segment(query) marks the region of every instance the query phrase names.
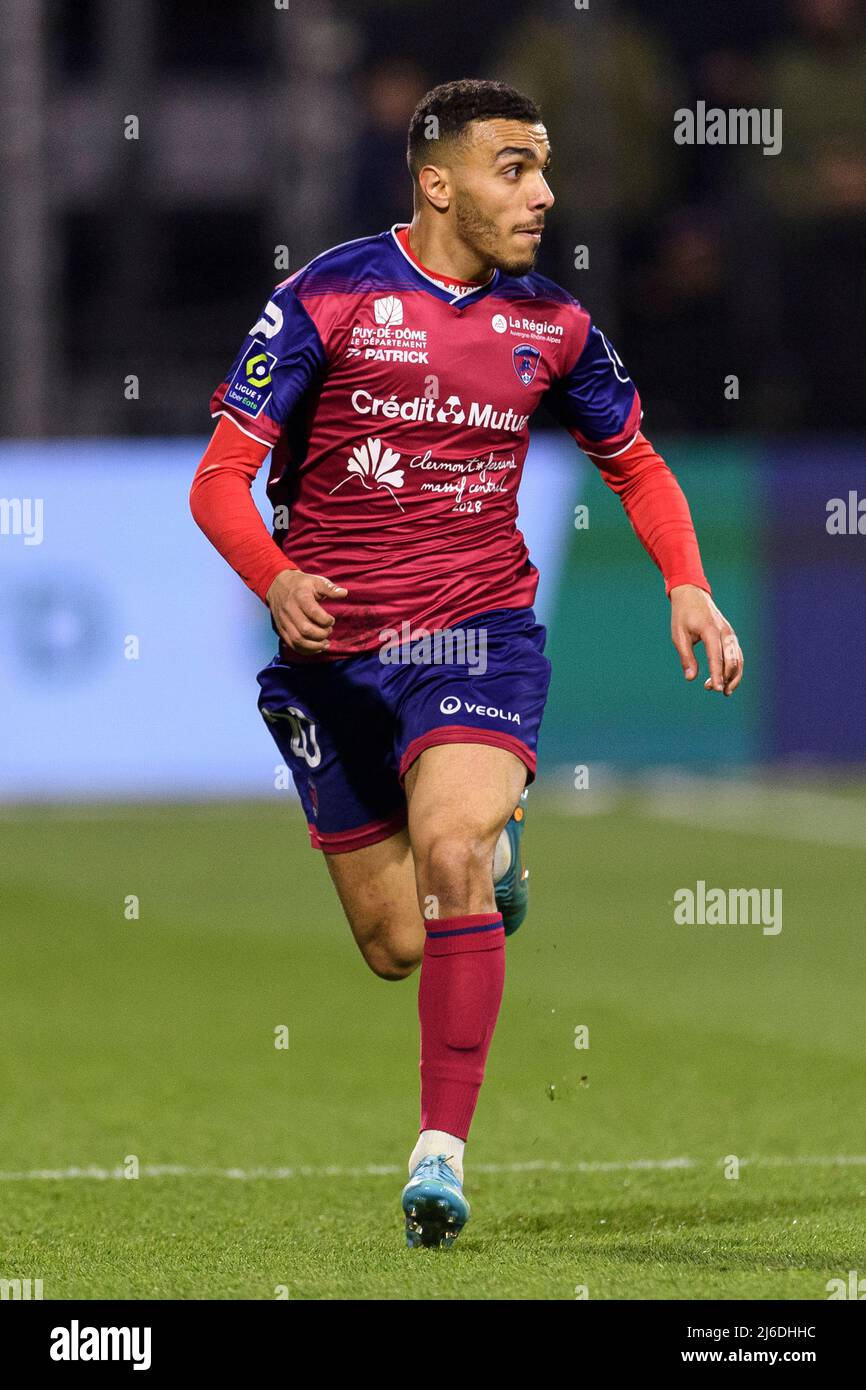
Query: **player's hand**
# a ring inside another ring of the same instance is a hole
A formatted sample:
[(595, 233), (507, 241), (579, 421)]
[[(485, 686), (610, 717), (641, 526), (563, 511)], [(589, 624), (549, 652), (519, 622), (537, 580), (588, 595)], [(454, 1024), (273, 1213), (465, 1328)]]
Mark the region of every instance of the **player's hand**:
[(330, 635), (335, 619), (320, 604), (319, 599), (344, 598), (349, 591), (320, 575), (308, 574), (296, 569), (285, 569), (278, 574), (267, 591), (266, 599), (280, 636), (292, 650), (305, 653), (320, 653), (328, 648)]
[(711, 675), (704, 682), (705, 689), (718, 691), (729, 697), (740, 684), (743, 673), (743, 654), (734, 630), (707, 593), (694, 585), (681, 585), (672, 589), (670, 595), (672, 611), (672, 640), (680, 657), (685, 677), (689, 681), (694, 680), (698, 673), (698, 662), (693, 649), (698, 642), (703, 642)]

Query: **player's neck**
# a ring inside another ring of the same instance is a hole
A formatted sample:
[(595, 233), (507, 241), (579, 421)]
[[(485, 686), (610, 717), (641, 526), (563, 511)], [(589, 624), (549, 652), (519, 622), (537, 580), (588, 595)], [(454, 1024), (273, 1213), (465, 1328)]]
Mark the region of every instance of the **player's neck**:
[(478, 254), (458, 239), (450, 228), (438, 222), (431, 222), (416, 213), (408, 229), (409, 246), (414, 256), (429, 273), (448, 279), (465, 282), (474, 282), (480, 285), (487, 283), (494, 273), (494, 268), (479, 258)]

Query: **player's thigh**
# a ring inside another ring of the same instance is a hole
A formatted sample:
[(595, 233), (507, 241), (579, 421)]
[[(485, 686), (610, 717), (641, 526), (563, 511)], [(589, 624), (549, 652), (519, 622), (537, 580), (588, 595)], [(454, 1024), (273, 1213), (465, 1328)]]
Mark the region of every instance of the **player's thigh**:
[(408, 804), (408, 831), (416, 864), (418, 892), (423, 903), (432, 876), (448, 865), (472, 867), (473, 860), (492, 875), (492, 858), (498, 836), (514, 811), (526, 783), (527, 765), (510, 750), (480, 742), (447, 742), (426, 748), (407, 771), (404, 782)]
[(403, 829), (381, 841), (346, 853), (324, 854), (328, 869), (355, 940), (371, 969), (384, 978), (398, 979), (410, 974), (420, 961), (424, 943), (424, 928), (416, 894), (414, 863), (408, 833)]

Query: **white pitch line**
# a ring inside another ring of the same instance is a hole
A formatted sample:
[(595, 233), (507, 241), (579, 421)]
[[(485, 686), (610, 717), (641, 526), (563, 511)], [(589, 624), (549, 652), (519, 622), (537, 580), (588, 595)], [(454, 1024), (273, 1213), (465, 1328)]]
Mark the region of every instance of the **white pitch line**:
[(638, 797), (636, 809), (651, 818), (680, 822), (716, 830), (765, 835), (772, 838), (858, 849), (866, 847), (866, 805), (856, 799), (800, 786), (769, 785), (740, 780), (731, 781), (694, 777), (669, 777), (660, 775), (647, 779), (644, 793)]
[[(277, 1167), (227, 1168), (169, 1164), (165, 1165), (140, 1165), (139, 1177), (222, 1178), (245, 1181), (256, 1180), (283, 1180), (299, 1178), (360, 1178), (402, 1175), (406, 1169), (400, 1165), (368, 1165), (351, 1167), (338, 1165)], [(666, 1159), (640, 1159), (625, 1161), (582, 1161), (567, 1163), (551, 1160), (534, 1160), (510, 1163), (480, 1163), (472, 1165), (473, 1172), (486, 1174), (555, 1173), (587, 1173), (697, 1169), (704, 1166), (721, 1167), (726, 1160), (695, 1160), (685, 1156)], [(35, 1169), (27, 1171), (0, 1171), (0, 1182), (90, 1180), (122, 1180), (128, 1177), (125, 1167), (107, 1168), (93, 1165), (52, 1169)], [(802, 1156), (772, 1156), (740, 1159), (740, 1166), (767, 1167), (805, 1167), (866, 1166), (866, 1155)]]

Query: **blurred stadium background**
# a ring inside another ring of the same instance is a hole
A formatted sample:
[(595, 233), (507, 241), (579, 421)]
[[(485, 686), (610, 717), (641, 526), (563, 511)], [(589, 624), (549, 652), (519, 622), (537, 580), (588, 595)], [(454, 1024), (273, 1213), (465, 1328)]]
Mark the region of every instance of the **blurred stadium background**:
[[(408, 114), (424, 89), (455, 74), (494, 74), (524, 85), (542, 102), (554, 140), (556, 205), (540, 266), (584, 301), (620, 349), (645, 401), (645, 431), (681, 474), (696, 516), (713, 584), (748, 645), (749, 681), (732, 707), (707, 709), (674, 681), (657, 578), (582, 456), (540, 418), (523, 488), (521, 517), (543, 579), (539, 608), (550, 629), (556, 677), (541, 748), (546, 764), (850, 764), (866, 758), (866, 612), (859, 593), (864, 538), (826, 533), (826, 502), (862, 485), (866, 419), (862, 335), (866, 312), (866, 30), (860, 0), (618, 3), (579, 13), (563, 0), (442, 7), (406, 0), (274, 5), (164, 0), (10, 0), (3, 36), (0, 280), (7, 344), (0, 464), (4, 498), (43, 498), (44, 540), (29, 544), (4, 515), (0, 687), (8, 728), (0, 791), (10, 797), (259, 791), (272, 774), (249, 682), (271, 639), (266, 613), (222, 566), (188, 518), (185, 491), (210, 426), (206, 404), (249, 320), (276, 282), (329, 244), (378, 230), (410, 214), (403, 152)], [(753, 147), (684, 148), (672, 142), (673, 110), (701, 98), (709, 104), (782, 107), (784, 154), (769, 158)], [(574, 530), (574, 506), (590, 505), (590, 528)], [(140, 660), (125, 660), (126, 635), (140, 637)], [(589, 247), (589, 268), (574, 269), (575, 247)], [(725, 399), (725, 377), (738, 377), (739, 399)], [(45, 718), (61, 698), (64, 718)]]
[[(255, 673), (274, 649), (267, 613), (209, 547), (188, 515), (187, 489), (210, 430), (208, 399), (272, 285), (322, 249), (410, 216), (404, 133), (413, 104), (430, 85), (461, 75), (511, 79), (540, 100), (553, 139), (555, 207), (538, 266), (582, 299), (619, 349), (644, 399), (646, 433), (684, 482), (718, 600), (744, 641), (747, 679), (734, 701), (712, 699), (681, 681), (660, 580), (588, 460), (539, 418), (521, 492), (521, 523), (543, 579), (538, 603), (555, 669), (536, 796), (557, 855), (537, 868), (537, 947), (528, 941), (489, 1090), (478, 1153), (508, 1152), (511, 1117), (540, 1135), (538, 1153), (569, 1159), (757, 1149), (777, 1153), (857, 1151), (855, 1061), (862, 1081), (862, 853), (866, 840), (866, 672), (865, 535), (827, 532), (827, 502), (866, 494), (866, 22), (861, 0), (611, 2), (580, 11), (568, 0), (431, 5), (425, 0), (243, 0), (6, 0), (0, 35), (0, 287), (6, 352), (0, 448), (0, 787), (6, 916), (3, 1065), (12, 1086), (0, 1168), (115, 1162), (144, 1148), (155, 1163), (329, 1161), (334, 1107), (365, 1097), (354, 1136), (363, 1159), (396, 1161), (413, 1118), (413, 1001), (363, 976), (288, 793), (274, 790), (274, 749), (255, 709)], [(781, 884), (791, 893), (789, 953), (768, 960), (777, 943), (667, 945), (672, 887), (716, 874), (716, 882)], [(672, 112), (696, 102), (783, 109), (783, 153), (675, 145)], [(559, 1050), (594, 1001), (620, 1047), (605, 1111), (599, 1088), (567, 1114), (547, 1105), (546, 1084), (571, 1085)], [(88, 1223), (108, 1220), (121, 1247), (129, 1217), (88, 1211), (57, 1258), (55, 1288), (148, 1292), (140, 1248), (102, 1279), (97, 1237), (86, 1258)], [(307, 1036), (305, 1080), (295, 1079), (290, 1137), (273, 1116), (281, 1082), (259, 1069), (251, 1017), (282, 1020), (286, 989)], [(123, 895), (138, 891), (155, 920), (130, 957), (116, 935)], [(379, 1051), (364, 1058), (365, 1090), (340, 1071), (347, 1041), (369, 1026)], [(52, 1218), (35, 1194), (5, 1229), (22, 1235)], [(392, 1119), (384, 1058), (399, 1055), (406, 1102)], [(848, 1245), (798, 1254), (837, 1272)], [(323, 960), (329, 972), (329, 1021), (313, 1010)], [(211, 816), (156, 804), (217, 798)], [(179, 1273), (163, 1287), (194, 1296), (203, 1287)], [(327, 1106), (315, 1081), (332, 1049)], [(249, 1292), (235, 1266), (216, 1288)], [(555, 1003), (567, 1020), (564, 1042), (550, 1034)], [(751, 1209), (759, 1237), (775, 1207)], [(577, 914), (583, 925), (577, 943), (560, 933)], [(723, 1037), (742, 1042), (733, 1073)], [(719, 1287), (765, 1297), (761, 1283)], [(332, 1287), (311, 1273), (299, 1293)], [(686, 1296), (674, 1277), (660, 1296)], [(189, 1029), (208, 1041), (191, 1054)]]

